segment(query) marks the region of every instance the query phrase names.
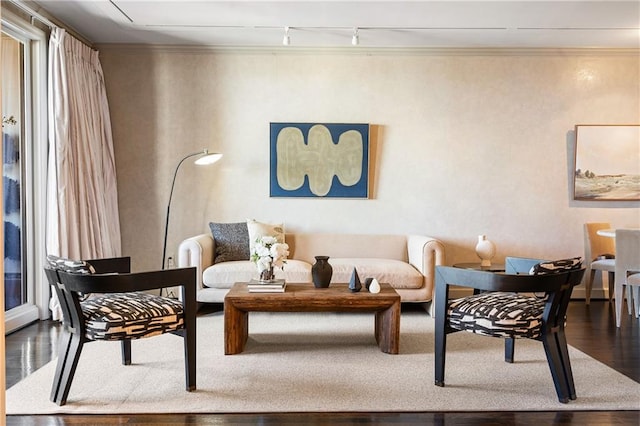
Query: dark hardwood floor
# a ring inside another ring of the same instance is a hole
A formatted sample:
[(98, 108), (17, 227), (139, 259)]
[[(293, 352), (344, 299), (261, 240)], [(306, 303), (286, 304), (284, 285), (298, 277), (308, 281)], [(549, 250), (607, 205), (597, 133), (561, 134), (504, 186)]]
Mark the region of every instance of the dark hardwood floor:
[[(514, 412), (433, 412), (411, 413), (287, 413), (251, 414), (119, 415), (6, 416), (6, 425), (106, 425), (113, 424), (154, 425), (287, 425), (291, 424), (326, 425), (396, 424), (401, 425), (417, 424), (426, 425), (605, 425), (640, 425), (640, 411), (598, 411)], [(569, 344), (640, 383), (640, 321), (624, 313), (621, 328), (615, 328), (615, 311), (613, 305), (603, 300), (592, 300), (591, 305), (586, 307), (583, 301), (575, 300), (570, 304), (566, 329)], [(49, 321), (41, 321), (6, 336), (6, 366), (7, 388), (21, 380), (54, 358), (59, 326)], [(402, 309), (416, 309), (405, 305)]]

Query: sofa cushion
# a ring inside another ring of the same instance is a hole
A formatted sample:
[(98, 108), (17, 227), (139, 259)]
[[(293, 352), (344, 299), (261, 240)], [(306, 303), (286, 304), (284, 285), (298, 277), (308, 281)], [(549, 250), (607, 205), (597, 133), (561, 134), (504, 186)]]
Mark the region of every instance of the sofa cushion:
[(209, 225), (215, 244), (214, 263), (217, 263), (230, 261), (249, 260), (250, 256), (249, 246), (249, 236), (247, 222), (231, 223), (217, 223), (211, 222)]
[(408, 243), (407, 236), (403, 235), (343, 234), (335, 233), (286, 233), (286, 241), (289, 246), (290, 258), (304, 260), (313, 264), (315, 256), (326, 255), (332, 258), (371, 258), (394, 259), (404, 261), (408, 261)]
[[(203, 285), (207, 287), (229, 289), (235, 282), (248, 282), (249, 280), (258, 278), (259, 274), (255, 263), (248, 261), (230, 261), (216, 264), (205, 269), (203, 273)], [(306, 262), (292, 259), (288, 259), (282, 270), (275, 268), (275, 274), (276, 278), (283, 278), (288, 282), (301, 282), (299, 283), (311, 282), (311, 265)]]
[(376, 279), (382, 283), (388, 283), (396, 289), (414, 289), (421, 288), (424, 283), (424, 277), (419, 271), (409, 264), (399, 260), (371, 258), (330, 258), (329, 262), (333, 268), (332, 283), (348, 283), (355, 267), (361, 280), (371, 277)]

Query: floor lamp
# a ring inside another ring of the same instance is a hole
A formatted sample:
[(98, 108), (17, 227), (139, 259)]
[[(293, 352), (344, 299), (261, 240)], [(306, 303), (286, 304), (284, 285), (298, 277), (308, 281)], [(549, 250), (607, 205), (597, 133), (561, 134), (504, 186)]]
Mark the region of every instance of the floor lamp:
[(190, 154), (181, 159), (176, 168), (173, 177), (166, 213), (166, 218), (164, 234), (163, 254), (162, 263), (162, 269), (165, 270), (165, 265), (167, 245), (168, 229), (172, 196), (178, 171), (183, 162), (189, 158), (194, 157), (199, 157), (195, 160), (195, 164), (200, 165), (208, 165), (217, 162), (223, 155), (219, 153), (209, 153), (207, 149)]

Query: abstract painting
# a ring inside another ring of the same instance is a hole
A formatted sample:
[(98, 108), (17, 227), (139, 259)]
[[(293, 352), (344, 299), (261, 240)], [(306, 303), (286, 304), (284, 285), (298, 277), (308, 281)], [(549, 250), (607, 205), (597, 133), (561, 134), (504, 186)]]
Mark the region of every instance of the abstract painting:
[(270, 197), (368, 198), (369, 164), (369, 124), (320, 123), (270, 123)]

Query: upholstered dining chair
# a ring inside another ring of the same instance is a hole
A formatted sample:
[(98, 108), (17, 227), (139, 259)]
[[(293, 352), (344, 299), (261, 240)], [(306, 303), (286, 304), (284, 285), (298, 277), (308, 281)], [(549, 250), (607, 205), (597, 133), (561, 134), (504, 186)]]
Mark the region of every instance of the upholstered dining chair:
[(609, 296), (609, 300), (611, 303), (614, 293), (615, 258), (616, 252), (615, 242), (613, 238), (598, 235), (597, 231), (604, 229), (612, 229), (611, 224), (606, 222), (584, 223), (585, 271), (585, 301), (588, 306), (590, 301), (593, 282), (595, 278), (596, 271), (600, 271), (603, 279), (605, 272), (608, 274)]
[(629, 313), (633, 312), (637, 319), (640, 314), (640, 230), (636, 229), (616, 229), (615, 234), (616, 254), (617, 252), (615, 276), (615, 293), (616, 325), (620, 328), (621, 320), (621, 315), (623, 300), (623, 288), (627, 285), (627, 302), (629, 309)]
[[(45, 272), (59, 299), (63, 317), (63, 328), (58, 345), (58, 359), (50, 400), (59, 405), (66, 404), (70, 389), (83, 346), (86, 342), (99, 341), (121, 341), (122, 364), (131, 365), (131, 340), (169, 333), (180, 335), (184, 341), (186, 391), (193, 391), (196, 387), (196, 268), (185, 268), (135, 273), (130, 273), (130, 257), (77, 261), (48, 256)], [(181, 301), (151, 294), (148, 290), (157, 290), (166, 287), (181, 287)]]
[[(463, 331), (505, 339), (505, 361), (514, 362), (514, 339), (525, 338), (537, 340), (542, 342), (553, 380), (558, 400), (563, 403), (576, 399), (576, 394), (564, 330), (567, 309), (573, 287), (581, 283), (584, 271), (580, 257), (563, 261), (549, 262), (520, 258), (506, 258), (505, 263), (506, 273), (496, 273), (443, 266), (436, 266), (435, 321), (435, 385), (444, 387), (445, 363), (447, 335), (454, 332)], [(451, 285), (474, 288), (473, 295), (449, 301), (449, 289)]]

